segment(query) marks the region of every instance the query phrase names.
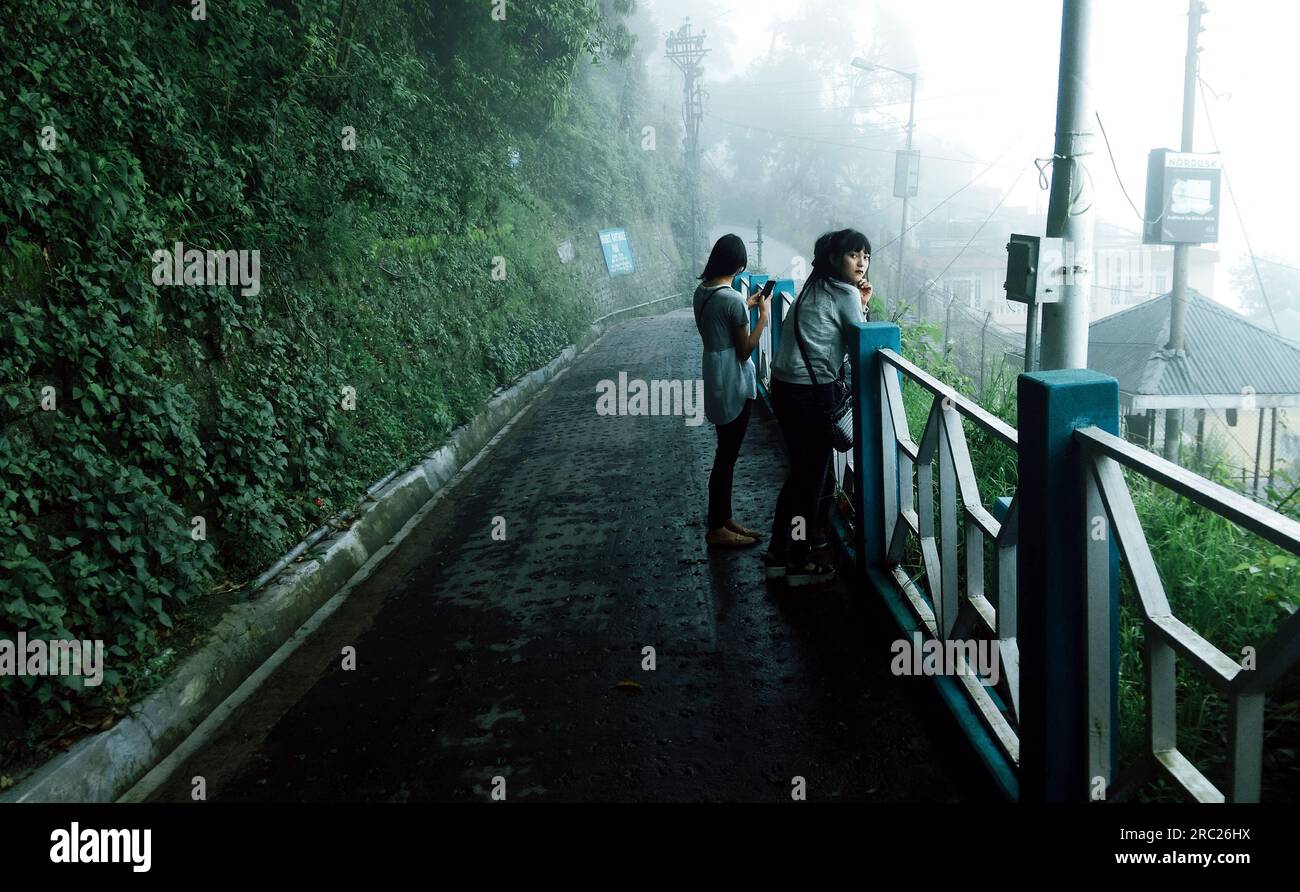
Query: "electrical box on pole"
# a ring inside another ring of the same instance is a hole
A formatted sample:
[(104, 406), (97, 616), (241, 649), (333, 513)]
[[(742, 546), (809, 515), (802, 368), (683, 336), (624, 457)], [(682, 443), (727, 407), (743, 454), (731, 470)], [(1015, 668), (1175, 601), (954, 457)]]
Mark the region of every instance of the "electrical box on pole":
[(1066, 269), (1063, 238), (1042, 238), (1031, 235), (1012, 234), (1006, 247), (1008, 257), (1005, 285), (1007, 300), (1027, 304), (1025, 344), (1025, 371), (1035, 371), (1038, 366), (1038, 309), (1040, 304), (1060, 302), (1062, 295), (1062, 286), (1066, 280)]
[(896, 160), (894, 190), (894, 197), (915, 197), (918, 193), (920, 157), (920, 152), (916, 150), (899, 150), (896, 154)]
[(1008, 300), (1021, 303), (1054, 303), (1060, 300), (1065, 273), (1063, 240), (1058, 238), (1042, 238), (1031, 235), (1012, 234), (1006, 247), (1008, 258), (1005, 288)]

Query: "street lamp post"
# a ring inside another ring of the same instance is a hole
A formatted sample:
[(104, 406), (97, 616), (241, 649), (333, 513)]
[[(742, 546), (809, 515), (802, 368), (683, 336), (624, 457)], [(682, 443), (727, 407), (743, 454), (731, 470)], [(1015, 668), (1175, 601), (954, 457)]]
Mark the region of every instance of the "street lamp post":
[[(892, 72), (909, 80), (911, 88), (907, 129), (906, 149), (910, 154), (913, 144), (914, 117), (917, 77), (915, 72), (910, 73), (879, 64), (867, 62), (864, 58), (856, 57), (851, 64), (855, 67), (868, 71), (876, 69)], [(907, 236), (910, 185), (905, 183), (902, 198), (902, 213), (899, 238), (898, 257), (895, 279), (894, 295), (895, 305), (902, 299), (902, 282), (905, 248)], [(918, 312), (923, 322), (925, 318), (925, 291), (921, 292)]]

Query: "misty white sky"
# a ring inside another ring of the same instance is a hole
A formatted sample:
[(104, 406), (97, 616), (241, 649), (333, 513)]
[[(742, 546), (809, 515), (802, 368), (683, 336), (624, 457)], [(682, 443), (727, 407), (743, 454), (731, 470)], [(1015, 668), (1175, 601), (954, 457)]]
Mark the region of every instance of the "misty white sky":
[[(919, 150), (952, 156), (954, 145), (969, 157), (991, 161), (1013, 146), (1000, 167), (989, 172), (980, 182), (1005, 191), (1027, 160), (1052, 154), (1062, 8), (1059, 0), (859, 0), (857, 41), (865, 50), (872, 42), (873, 20), (893, 17), (909, 29), (912, 46), (879, 57), (882, 63), (919, 73), (915, 142)], [(1289, 156), (1300, 139), (1297, 105), (1296, 36), (1300, 34), (1300, 2), (1281, 0), (1206, 0), (1200, 75), (1213, 90), (1204, 92), (1223, 160), (1256, 254), (1273, 253), (1300, 267), (1300, 246), (1294, 245), (1292, 210), (1300, 200), (1300, 181), (1289, 173)], [(1187, 0), (1100, 0), (1094, 35), (1096, 54), (1093, 93), (1124, 183), (1139, 209), (1143, 207), (1147, 151), (1156, 147), (1179, 148)], [(709, 33), (706, 81), (715, 83), (748, 74), (749, 59), (780, 45), (780, 24), (800, 0), (641, 0), (663, 33), (680, 25), (684, 15)], [(1140, 223), (1120, 190), (1099, 134), (1089, 167), (1095, 186), (1098, 217), (1138, 230)], [(1215, 299), (1236, 305), (1228, 284), (1228, 269), (1246, 251), (1241, 229), (1225, 188)], [(814, 82), (771, 86), (768, 118), (778, 121), (782, 103), (819, 101)], [(1006, 203), (1034, 208), (1047, 200), (1031, 168)], [(1195, 150), (1214, 151), (1205, 107), (1197, 100)], [(890, 77), (859, 72), (844, 58), (836, 77)], [(653, 71), (663, 61), (661, 50), (648, 52)], [(903, 103), (886, 110), (905, 120), (908, 107)], [(894, 149), (887, 136), (871, 145)], [(961, 167), (972, 178), (981, 167)], [(929, 210), (923, 185), (920, 208)], [(899, 97), (907, 96), (900, 78)]]

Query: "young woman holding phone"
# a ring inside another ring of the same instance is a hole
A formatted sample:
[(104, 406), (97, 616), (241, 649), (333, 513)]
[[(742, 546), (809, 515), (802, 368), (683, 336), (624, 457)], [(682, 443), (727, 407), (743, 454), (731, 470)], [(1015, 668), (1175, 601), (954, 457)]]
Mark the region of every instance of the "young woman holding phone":
[[(770, 316), (770, 297), (758, 293), (747, 299), (731, 287), (732, 280), (747, 267), (747, 253), (743, 240), (731, 233), (718, 239), (711, 252), (693, 300), (695, 319), (703, 344), (703, 370), (706, 417), (716, 426), (717, 446), (710, 479), (706, 542), (709, 547), (749, 547), (762, 537), (738, 523), (730, 514), (734, 468), (757, 394), (755, 366), (751, 358)], [(750, 331), (749, 308), (757, 306), (759, 310), (758, 324)]]

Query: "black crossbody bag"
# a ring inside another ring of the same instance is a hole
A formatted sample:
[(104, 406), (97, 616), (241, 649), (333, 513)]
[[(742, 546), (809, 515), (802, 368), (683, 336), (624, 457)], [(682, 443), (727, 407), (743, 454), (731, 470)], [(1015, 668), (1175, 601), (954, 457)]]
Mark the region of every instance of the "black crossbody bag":
[[(832, 408), (828, 422), (832, 446), (836, 451), (846, 452), (852, 449), (854, 441), (853, 430), (852, 391), (845, 372), (849, 362), (845, 361), (841, 366), (837, 377), (833, 383)], [(796, 339), (808, 376), (815, 386), (818, 382), (807, 355), (805, 343), (799, 328), (799, 312), (804, 295), (801, 295), (795, 306), (794, 317), (794, 324)]]

